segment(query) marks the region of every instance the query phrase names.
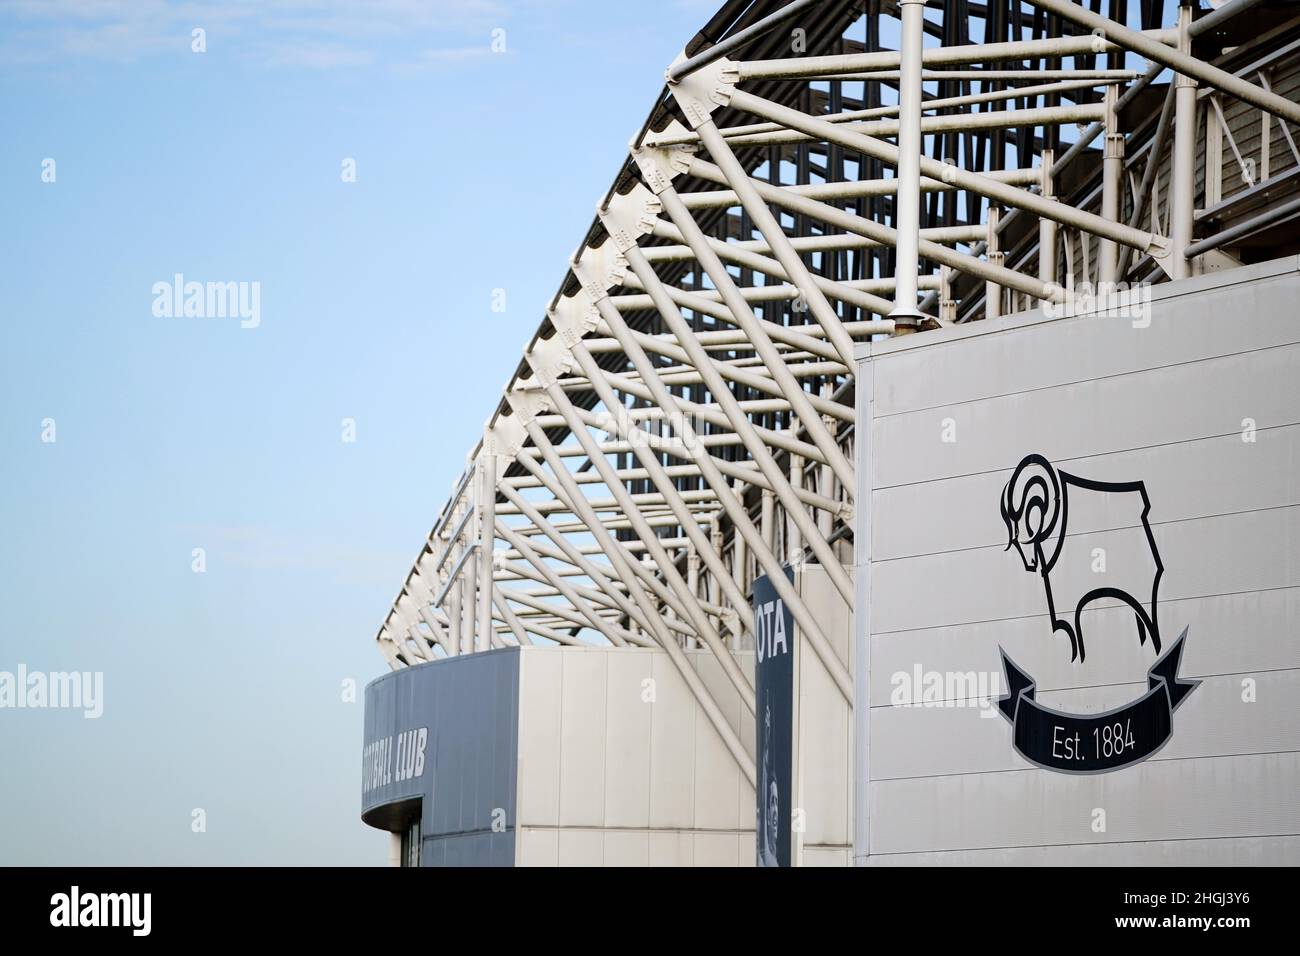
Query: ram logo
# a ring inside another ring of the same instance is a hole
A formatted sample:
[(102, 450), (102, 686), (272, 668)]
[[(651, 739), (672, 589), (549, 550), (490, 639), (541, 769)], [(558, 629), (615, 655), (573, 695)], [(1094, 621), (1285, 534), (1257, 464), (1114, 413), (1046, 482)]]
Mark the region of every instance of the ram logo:
[[(1144, 644), (1149, 634), (1157, 656), (1162, 648), (1157, 615), (1157, 592), (1164, 568), (1148, 520), (1150, 504), (1144, 482), (1099, 482), (1056, 470), (1044, 456), (1031, 453), (1020, 462), (1002, 492), (1001, 513), (1008, 532), (1007, 551), (1015, 547), (1027, 571), (1040, 575), (1054, 632), (1060, 631), (1070, 640), (1071, 660), (1082, 662), (1086, 656), (1082, 612), (1092, 602), (1110, 598), (1126, 603), (1134, 612), (1139, 644)], [(1077, 510), (1084, 505), (1091, 515), (1104, 516), (1108, 525), (1143, 529), (1146, 547), (1136, 543), (1102, 556), (1100, 569), (1088, 536), (1069, 536), (1068, 525), (1072, 507)]]

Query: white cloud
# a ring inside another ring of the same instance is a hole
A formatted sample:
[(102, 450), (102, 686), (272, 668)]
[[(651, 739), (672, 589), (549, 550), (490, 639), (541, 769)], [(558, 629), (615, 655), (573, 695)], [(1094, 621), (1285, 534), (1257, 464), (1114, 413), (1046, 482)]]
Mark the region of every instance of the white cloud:
[(472, 58), (479, 38), (486, 53), (492, 29), (508, 22), (507, 8), (495, 0), (191, 0), (0, 0), (0, 62), (12, 65), (39, 62), (133, 62), (150, 56), (189, 54), (192, 28), (206, 29), (209, 55), (230, 51), (242, 59), (267, 67), (326, 69), (363, 67), (381, 62), (422, 68), (434, 63)]
[(318, 532), (290, 532), (259, 525), (228, 526), (191, 524), (178, 526), (176, 530), (185, 534), (199, 546), (206, 547), (209, 571), (220, 565), (257, 571), (299, 571), (336, 572), (348, 575), (366, 575), (382, 572), (391, 576), (391, 568), (410, 556), (386, 553)]
[(267, 44), (260, 48), (258, 58), (265, 66), (276, 67), (323, 69), (364, 66), (374, 62), (374, 54), (367, 50), (351, 49), (335, 43), (300, 42)]

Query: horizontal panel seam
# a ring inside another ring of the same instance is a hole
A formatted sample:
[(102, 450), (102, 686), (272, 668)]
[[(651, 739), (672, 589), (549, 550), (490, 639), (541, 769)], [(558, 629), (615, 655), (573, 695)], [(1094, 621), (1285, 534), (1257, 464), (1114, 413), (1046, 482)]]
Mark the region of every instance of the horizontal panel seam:
[[(1294, 672), (1300, 671), (1300, 662), (1293, 666), (1270, 668), (1261, 668), (1230, 672), (1205, 672), (1182, 668), (1177, 675), (1181, 678), (1192, 678), (1206, 680), (1225, 678)], [(901, 704), (883, 703), (870, 705), (871, 710), (914, 709), (946, 709), (941, 705), (961, 703), (974, 703), (986, 699), (979, 697), (965, 697), (961, 698), (943, 698), (938, 701), (921, 702), (919, 706), (914, 702), (906, 702)], [(1036, 685), (1036, 693), (1040, 695), (1050, 693), (1081, 690), (1146, 686), (1146, 680), (1137, 680), (1065, 686), (1050, 686)]]
[[(1022, 621), (1028, 621), (1047, 616), (1046, 610), (1038, 613), (1000, 618), (956, 622), (888, 630), (873, 629), (869, 635), (874, 639), (885, 635), (914, 633), (975, 625)], [(1255, 588), (1239, 591), (1215, 592), (1198, 595), (1186, 595), (1161, 601), (1161, 606), (1178, 602), (1210, 599), (1214, 598), (1280, 591), (1296, 590), (1300, 585), (1282, 585), (1277, 587)], [(1124, 607), (1123, 603), (1107, 604), (1096, 602), (1091, 606), (1099, 609)]]
[[(998, 774), (1017, 774), (1043, 772), (1040, 768), (1032, 766), (1017, 768), (1001, 768), (989, 770), (973, 770), (956, 773), (925, 774), (894, 777), (878, 777), (873, 774), (870, 781), (872, 787), (880, 783), (913, 780), (935, 780), (943, 778), (957, 778)], [(1183, 761), (1196, 760), (1214, 760), (1285, 755), (1300, 755), (1300, 750), (1265, 750), (1267, 751), (1177, 756), (1153, 755), (1144, 763), (1170, 764)]]
[(1300, 346), (1300, 339), (1291, 339), (1286, 341), (1244, 350), (1204, 356), (1195, 359), (1152, 366), (1027, 388), (1015, 391), (997, 393), (973, 398), (879, 414), (873, 417), (874, 422), (937, 409), (952, 408), (1019, 395), (1030, 395), (1040, 392), (1082, 384), (1105, 381), (1145, 374), (1150, 372), (1201, 364), (1268, 351), (1293, 349)]
[[(1300, 507), (1300, 499), (1297, 500), (1258, 508), (1219, 512), (1211, 514), (1192, 515), (1160, 521), (1148, 521), (1152, 528), (1166, 527), (1190, 522), (1211, 520), (1219, 518), (1257, 514)], [(1003, 551), (1008, 549), (997, 543), (993, 543), (936, 551), (922, 552), (872, 560), (872, 565), (881, 565), (894, 562), (932, 556), (966, 553), (976, 551), (996, 550)], [(1077, 538), (1140, 528), (1142, 524), (1131, 524), (1093, 528), (1066, 534), (1065, 538)]]
[[(1172, 441), (1132, 446), (1056, 460), (1057, 467), (1088, 460), (1104, 458), (1136, 452), (1240, 437), (1240, 430), (1179, 439)], [(889, 490), (990, 475), (1010, 471), (1013, 466), (1008, 466), (926, 478), (886, 485), (873, 486), (872, 495)], [(1256, 427), (1256, 434), (1300, 426), (1300, 418), (1295, 421), (1279, 423)]]

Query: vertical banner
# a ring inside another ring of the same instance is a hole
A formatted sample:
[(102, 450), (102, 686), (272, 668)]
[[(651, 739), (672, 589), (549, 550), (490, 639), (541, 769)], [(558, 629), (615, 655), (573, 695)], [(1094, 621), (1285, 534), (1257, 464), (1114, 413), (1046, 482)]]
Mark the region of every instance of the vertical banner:
[[(757, 866), (791, 866), (793, 699), (793, 659), (794, 631), (792, 614), (766, 575), (754, 580), (752, 594), (755, 623), (756, 662), (756, 744), (759, 760), (757, 794), (756, 844)], [(793, 583), (794, 572), (787, 566), (784, 574)]]

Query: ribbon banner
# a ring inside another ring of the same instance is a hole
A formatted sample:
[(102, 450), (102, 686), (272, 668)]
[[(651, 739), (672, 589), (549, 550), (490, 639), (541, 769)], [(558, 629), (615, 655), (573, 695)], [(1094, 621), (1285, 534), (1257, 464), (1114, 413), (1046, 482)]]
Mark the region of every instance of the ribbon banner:
[(1047, 708), (1035, 700), (1036, 680), (1016, 666), (1000, 648), (1009, 693), (997, 701), (1000, 712), (1012, 723), (1014, 748), (1030, 762), (1045, 769), (1066, 773), (1083, 774), (1107, 772), (1141, 761), (1159, 750), (1171, 736), (1173, 713), (1200, 681), (1179, 679), (1177, 672), (1187, 628), (1147, 672), (1149, 691), (1135, 701), (1101, 714), (1070, 714)]

